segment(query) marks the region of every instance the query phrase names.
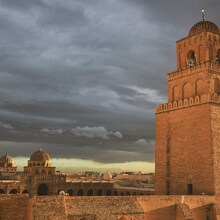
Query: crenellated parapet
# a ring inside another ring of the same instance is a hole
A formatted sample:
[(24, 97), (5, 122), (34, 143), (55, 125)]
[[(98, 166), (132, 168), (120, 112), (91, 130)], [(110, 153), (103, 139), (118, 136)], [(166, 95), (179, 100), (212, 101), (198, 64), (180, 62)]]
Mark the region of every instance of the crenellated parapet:
[(202, 104), (207, 103), (213, 103), (220, 104), (220, 95), (216, 93), (212, 94), (204, 94), (200, 96), (196, 95), (198, 96), (183, 99), (172, 102), (167, 103), (163, 104), (160, 104), (156, 106), (156, 114), (160, 113), (167, 112), (171, 111), (188, 107)]
[(203, 71), (208, 68), (210, 73), (214, 70), (216, 74), (216, 71), (220, 73), (220, 64), (218, 62), (214, 62), (206, 61), (208, 62), (198, 63), (200, 64), (190, 66), (182, 69), (178, 69), (177, 71), (173, 71), (169, 73), (168, 72), (167, 79), (169, 81), (181, 78), (182, 77), (188, 76), (197, 72), (202, 71)]

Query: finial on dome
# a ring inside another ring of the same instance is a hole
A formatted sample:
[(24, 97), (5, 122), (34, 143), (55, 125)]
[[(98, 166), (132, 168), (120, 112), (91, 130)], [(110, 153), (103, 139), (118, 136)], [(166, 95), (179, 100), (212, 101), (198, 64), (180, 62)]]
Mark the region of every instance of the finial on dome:
[(205, 9), (203, 8), (201, 9), (202, 17), (202, 21), (205, 21)]

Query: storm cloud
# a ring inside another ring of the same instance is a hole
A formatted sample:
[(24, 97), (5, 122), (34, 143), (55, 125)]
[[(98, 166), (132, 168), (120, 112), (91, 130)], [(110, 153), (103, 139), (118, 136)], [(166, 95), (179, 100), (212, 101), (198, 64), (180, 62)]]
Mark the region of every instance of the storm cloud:
[(206, 8), (206, 18), (219, 25), (220, 16), (219, 14), (220, 2), (216, 0), (159, 1), (135, 0), (52, 0), (0, 0), (0, 142), (0, 152), (7, 152), (14, 156), (28, 156), (40, 147), (46, 150), (55, 158), (73, 158), (86, 159), (106, 163), (137, 161), (143, 161), (154, 162), (155, 124), (154, 108), (156, 104), (166, 102), (166, 73), (176, 69), (175, 41), (187, 35), (190, 27), (201, 19), (200, 11), (202, 7)]

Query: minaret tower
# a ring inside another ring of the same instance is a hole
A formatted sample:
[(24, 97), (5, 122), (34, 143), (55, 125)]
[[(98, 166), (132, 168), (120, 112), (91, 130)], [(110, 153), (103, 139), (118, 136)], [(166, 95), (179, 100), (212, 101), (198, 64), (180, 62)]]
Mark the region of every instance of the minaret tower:
[(173, 72), (168, 73), (167, 79), (168, 83), (168, 103), (157, 106), (156, 113), (156, 194), (220, 194), (220, 31), (217, 25), (209, 21), (205, 20), (204, 10), (202, 10), (203, 19), (192, 27), (189, 32), (187, 37), (176, 41), (177, 70)]

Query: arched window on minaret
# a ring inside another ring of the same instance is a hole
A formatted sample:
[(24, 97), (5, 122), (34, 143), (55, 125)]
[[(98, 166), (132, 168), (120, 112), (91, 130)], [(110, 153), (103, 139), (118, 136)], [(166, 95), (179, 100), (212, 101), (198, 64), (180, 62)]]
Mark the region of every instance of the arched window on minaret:
[(184, 62), (183, 55), (183, 53), (181, 51), (179, 54), (179, 67), (180, 69), (185, 65), (181, 62)]
[(192, 92), (192, 88), (190, 84), (191, 83), (185, 83), (183, 86), (183, 98), (188, 98), (193, 96)]
[(180, 99), (179, 94), (179, 90), (177, 86), (174, 86), (173, 89), (173, 94), (172, 101), (175, 101)]
[(213, 50), (212, 45), (209, 45), (209, 61), (212, 61), (213, 59)]
[(201, 79), (197, 79), (199, 80), (196, 80), (195, 87), (195, 95), (199, 95), (199, 96), (203, 94), (204, 94), (204, 93), (203, 89), (204, 91), (203, 86), (203, 81)]
[(196, 64), (196, 59), (195, 52), (192, 50), (190, 50), (187, 55), (187, 66), (192, 66)]
[(201, 63), (205, 61), (206, 54), (205, 47), (204, 45), (200, 45), (198, 49), (199, 53), (198, 51), (198, 62)]
[(218, 49), (216, 53), (215, 60), (217, 63), (220, 63), (220, 49)]
[(220, 90), (219, 85), (219, 79), (215, 78), (214, 78), (214, 93), (215, 93), (219, 94)]

